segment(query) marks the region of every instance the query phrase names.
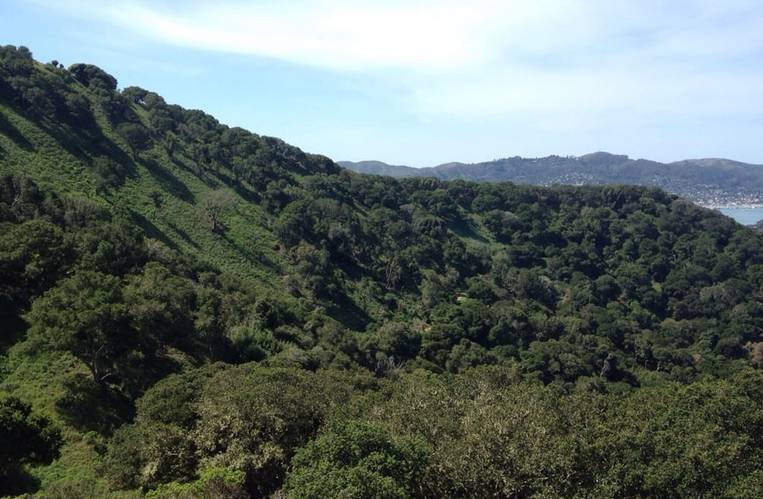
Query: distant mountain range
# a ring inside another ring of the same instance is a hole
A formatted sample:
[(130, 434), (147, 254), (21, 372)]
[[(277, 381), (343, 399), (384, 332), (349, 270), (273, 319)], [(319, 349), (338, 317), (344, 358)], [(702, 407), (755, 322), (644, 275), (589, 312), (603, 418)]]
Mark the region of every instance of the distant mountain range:
[(625, 155), (614, 155), (603, 151), (581, 156), (551, 156), (540, 158), (512, 157), (474, 164), (448, 163), (433, 167), (423, 168), (387, 164), (379, 161), (338, 162), (342, 166), (360, 173), (405, 177), (434, 177), (445, 180), (459, 179), (482, 182), (497, 181), (542, 185), (565, 184), (575, 185), (590, 184), (632, 184), (658, 187), (709, 207), (730, 206), (763, 205), (763, 165), (754, 165), (726, 159), (692, 159), (668, 163), (639, 159), (632, 159)]

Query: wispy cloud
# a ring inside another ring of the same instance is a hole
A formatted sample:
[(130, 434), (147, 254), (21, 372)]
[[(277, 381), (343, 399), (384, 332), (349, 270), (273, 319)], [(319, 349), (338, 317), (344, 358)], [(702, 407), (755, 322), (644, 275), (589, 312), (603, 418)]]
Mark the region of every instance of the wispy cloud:
[(700, 56), (739, 53), (763, 47), (763, 32), (760, 28), (763, 12), (758, 1), (744, 0), (709, 1), (705, 0), (533, 0), (473, 0), (469, 2), (449, 0), (300, 0), (288, 2), (223, 0), (212, 2), (193, 0), (184, 3), (131, 0), (117, 2), (88, 0), (36, 0), (42, 3), (99, 18), (136, 33), (172, 44), (210, 50), (267, 56), (299, 63), (346, 69), (367, 69), (390, 68), (456, 70), (469, 69), (510, 59), (571, 54), (581, 50), (600, 52), (608, 49), (637, 48), (657, 50), (671, 56)]
[(75, 0), (56, 4), (83, 15), (94, 16), (136, 33), (172, 44), (208, 50), (265, 56), (297, 63), (339, 69), (370, 70), (387, 68), (448, 69), (462, 69), (486, 64), (499, 55), (493, 39), (498, 28), (504, 28), (507, 23), (495, 24), (494, 11), (512, 10), (511, 23), (519, 23), (537, 9), (524, 7), (523, 3), (515, 2), (510, 10), (501, 2), (494, 0), (481, 0), (474, 4), (449, 0), (388, 1), (384, 2), (325, 0), (285, 2), (247, 2), (233, 1), (209, 2), (191, 1), (171, 9), (149, 2), (130, 0), (118, 3)]
[(683, 112), (692, 109), (702, 112), (760, 112), (760, 99), (756, 97), (763, 81), (763, 70), (744, 60), (763, 56), (763, 5), (757, 0), (484, 0), (384, 0), (218, 1), (163, 2), (136, 0), (109, 2), (90, 0), (36, 0), (55, 8), (64, 8), (76, 14), (98, 18), (136, 36), (178, 46), (231, 53), (249, 54), (340, 71), (369, 73), (398, 85), (407, 95), (412, 110), (428, 114), (471, 114), (527, 112), (543, 115), (558, 113), (616, 113), (627, 110)]

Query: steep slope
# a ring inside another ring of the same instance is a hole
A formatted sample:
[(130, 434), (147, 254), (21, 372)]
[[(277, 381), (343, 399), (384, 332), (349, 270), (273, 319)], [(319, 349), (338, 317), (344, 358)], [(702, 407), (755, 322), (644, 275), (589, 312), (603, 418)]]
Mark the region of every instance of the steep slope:
[[(585, 307), (593, 305), (629, 324), (619, 335), (657, 334), (669, 321), (714, 320), (720, 332), (736, 319), (706, 301), (733, 306), (758, 299), (759, 238), (729, 220), (657, 191), (632, 187), (545, 188), (414, 179), (402, 181), (347, 173), (327, 158), (310, 155), (280, 141), (225, 126), (201, 112), (168, 105), (156, 94), (134, 87), (118, 91), (115, 79), (95, 66), (75, 65), (68, 69), (35, 63), (25, 51), (6, 47), (2, 77), (2, 170), (7, 173), (8, 221), (17, 224), (35, 215), (15, 213), (14, 198), (25, 195), (24, 178), (63, 202), (63, 214), (46, 215), (45, 206), (34, 210), (63, 224), (79, 202), (139, 231), (149, 242), (151, 255), (171, 255), (237, 278), (295, 310), (320, 310), (349, 331), (374, 331), (390, 322), (423, 321), (410, 350), (395, 355), (434, 369), (459, 370), (458, 361), (448, 358), (467, 347), (478, 364), (518, 355), (539, 337), (538, 328), (549, 328), (546, 338), (565, 338)], [(454, 320), (462, 307), (489, 307), (501, 303), (514, 303), (528, 319), (529, 339), (511, 338), (511, 349), (491, 332), (440, 340), (428, 337), (431, 324)], [(600, 153), (576, 159), (555, 158), (560, 171), (571, 161), (591, 168), (628, 169), (629, 160)], [(632, 339), (618, 338), (605, 349), (618, 353), (632, 370), (652, 363), (638, 358)], [(611, 319), (600, 317), (585, 330), (596, 337)], [(757, 326), (732, 341), (745, 342), (757, 339)], [(535, 170), (524, 160), (505, 160), (507, 166), (520, 164), (528, 176)], [(603, 361), (596, 357), (581, 372), (595, 373)], [(541, 316), (555, 324), (541, 326), (528, 318)], [(633, 322), (636, 311), (647, 313), (648, 322)], [(376, 360), (348, 353), (355, 361), (374, 364)], [(731, 288), (755, 290), (753, 294), (737, 295)], [(459, 165), (442, 167), (455, 178)], [(733, 358), (744, 358), (743, 350), (731, 350)]]
[[(452, 408), (480, 400), (473, 414), (452, 415), (465, 424), (491, 406), (492, 387), (517, 384), (505, 407), (524, 407), (523, 399), (544, 402), (570, 392), (631, 393), (641, 387), (740, 377), (750, 365), (760, 365), (763, 325), (763, 248), (761, 236), (720, 215), (655, 189), (628, 186), (540, 187), (416, 178), (402, 180), (350, 173), (324, 157), (307, 154), (279, 140), (224, 126), (208, 115), (167, 104), (160, 96), (136, 87), (119, 90), (115, 79), (97, 67), (77, 64), (68, 68), (37, 63), (24, 48), (0, 48), (0, 323), (2, 327), (0, 392), (20, 397), (64, 429), (61, 458), (35, 471), (25, 491), (40, 487), (59, 497), (101, 497), (110, 489), (150, 490), (170, 483), (169, 497), (195, 494), (184, 482), (231, 480), (259, 498), (282, 488), (292, 455), (316, 434), (325, 420), (368, 408), (368, 416), (409, 419), (404, 410), (416, 406), (404, 395), (432, 388), (430, 416), (438, 414), (436, 384), (466, 386), (453, 396)], [(460, 494), (455, 474), (444, 493)], [(466, 448), (483, 437), (457, 436)], [(585, 162), (594, 166), (607, 158), (592, 156)], [(643, 494), (664, 495), (665, 489), (649, 489)], [(600, 410), (579, 405), (581, 415)], [(566, 439), (558, 452), (574, 447)], [(722, 391), (723, 383), (702, 389)], [(399, 396), (399, 405), (384, 411)]]
[(550, 156), (543, 158), (525, 158), (515, 157), (474, 164), (448, 163), (434, 167), (418, 169), (404, 166), (391, 166), (378, 161), (350, 162), (339, 162), (343, 167), (366, 174), (389, 175), (397, 177), (433, 177), (445, 180), (460, 179), (472, 181), (503, 181), (539, 185), (569, 184), (574, 185), (630, 184), (657, 187), (686, 198), (705, 206), (715, 206), (739, 204), (763, 204), (763, 166), (747, 164), (725, 159), (698, 159), (664, 163), (599, 152), (577, 157)]

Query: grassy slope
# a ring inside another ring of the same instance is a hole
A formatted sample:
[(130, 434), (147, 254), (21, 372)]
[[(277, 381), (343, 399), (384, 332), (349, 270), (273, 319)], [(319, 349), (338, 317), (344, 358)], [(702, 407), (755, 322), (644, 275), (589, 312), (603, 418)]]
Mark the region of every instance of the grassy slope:
[[(144, 152), (131, 165), (134, 172), (117, 191), (105, 196), (96, 195), (96, 180), (87, 163), (88, 158), (75, 156), (50, 134), (8, 107), (0, 103), (0, 118), (15, 129), (23, 140), (12, 140), (4, 134), (0, 134), (0, 172), (23, 172), (37, 181), (50, 185), (63, 194), (85, 196), (98, 202), (129, 209), (149, 236), (183, 252), (191, 254), (224, 270), (271, 285), (276, 283), (275, 275), (284, 263), (275, 249), (276, 239), (263, 223), (267, 218), (257, 205), (248, 202), (231, 189), (227, 189), (236, 202), (223, 217), (229, 229), (223, 238), (216, 236), (204, 226), (199, 205), (215, 187), (203, 181), (179, 164), (172, 161), (160, 146)], [(132, 155), (119, 137), (110, 130), (103, 120), (98, 119), (101, 129), (106, 137), (120, 146), (126, 157)], [(153, 190), (163, 193), (163, 206), (160, 213), (155, 209), (149, 195)]]
[[(202, 221), (199, 205), (215, 187), (204, 182), (181, 165), (173, 163), (163, 149), (158, 146), (141, 154), (133, 164), (134, 172), (117, 191), (105, 196), (96, 194), (96, 178), (88, 165), (89, 157), (76, 154), (68, 144), (5, 105), (0, 104), (0, 173), (21, 172), (65, 195), (86, 198), (105, 206), (110, 205), (116, 209), (129, 209), (149, 237), (247, 280), (267, 294), (281, 293), (277, 285), (284, 262), (275, 248), (277, 240), (266, 227), (266, 217), (258, 206), (248, 202), (228, 188), (236, 203), (224, 214), (224, 221), (229, 229), (223, 237), (214, 236)], [(65, 383), (79, 374), (84, 374), (83, 366), (68, 354), (46, 353), (33, 354), (33, 346), (22, 341), (9, 349), (4, 360), (0, 356), (0, 390), (14, 394), (31, 403), (36, 410), (57, 422), (63, 428), (66, 441), (60, 459), (50, 466), (34, 469), (34, 476), (44, 488), (64, 475), (79, 477), (97, 487), (104, 486), (93, 465), (98, 458), (95, 448), (101, 438), (93, 433), (84, 434), (64, 422), (55, 404), (65, 393)], [(129, 156), (129, 150), (119, 137), (109, 129), (102, 117), (97, 117), (103, 134), (117, 145)], [(155, 209), (149, 195), (153, 190), (163, 193), (163, 205), (160, 211)]]
[[(18, 343), (7, 352), (7, 359), (2, 366), (0, 390), (13, 394), (32, 404), (34, 410), (57, 422), (63, 429), (66, 443), (59, 459), (50, 466), (33, 469), (33, 476), (44, 487), (64, 474), (80, 476), (84, 480), (98, 482), (92, 463), (97, 459), (92, 440), (64, 422), (54, 404), (65, 394), (65, 381), (83, 371), (83, 366), (70, 355), (62, 353), (40, 353), (34, 356), (32, 346), (23, 342)], [(4, 105), (0, 104), (0, 117), (6, 128), (0, 136), (0, 173), (13, 172), (22, 172), (39, 181), (54, 186), (62, 193), (87, 197), (96, 201), (94, 177), (88, 173), (86, 164), (69, 152), (51, 135)], [(15, 141), (6, 136), (8, 125), (15, 132), (12, 136)]]
[[(190, 160), (181, 156), (171, 157), (159, 143), (135, 158), (126, 144), (110, 127), (96, 106), (94, 110), (104, 141), (117, 145), (124, 158), (131, 162), (131, 173), (120, 187), (106, 194), (97, 193), (97, 178), (90, 164), (95, 153), (73, 142), (77, 132), (64, 128), (54, 131), (45, 129), (0, 101), (0, 173), (23, 173), (40, 183), (50, 186), (63, 195), (86, 198), (110, 209), (128, 211), (134, 220), (157, 245), (165, 245), (248, 281), (263, 294), (277, 294), (287, 300), (292, 299), (282, 290), (281, 277), (289, 265), (278, 250), (278, 240), (269, 228), (269, 218), (262, 208), (216, 180), (197, 176)], [(64, 476), (75, 476), (92, 484), (97, 494), (106, 494), (106, 485), (93, 464), (99, 459), (96, 449), (104, 439), (93, 432), (83, 433), (64, 420), (55, 405), (66, 393), (65, 384), (85, 372), (82, 365), (67, 353), (38, 352), (27, 342), (20, 342), (11, 347), (0, 361), (0, 391), (12, 393), (31, 403), (35, 410), (57, 422), (63, 428), (66, 442), (60, 457), (53, 465), (32, 469), (32, 475), (44, 490)], [(216, 189), (226, 189), (235, 201), (222, 217), (228, 229), (223, 237), (213, 234), (203, 220), (201, 206), (207, 196)], [(373, 318), (388, 315), (382, 304), (364, 300), (362, 289), (354, 289), (350, 294), (355, 304), (362, 303), (362, 312), (351, 303), (338, 306), (334, 312), (345, 324), (363, 327), (354, 315), (366, 313)], [(472, 227), (455, 228), (470, 244), (486, 244), (485, 233), (475, 219), (478, 234)], [(162, 207), (157, 211), (151, 198), (152, 191), (162, 193)], [(135, 106), (135, 111), (145, 120), (145, 111)], [(24, 336), (22, 324), (13, 336)]]

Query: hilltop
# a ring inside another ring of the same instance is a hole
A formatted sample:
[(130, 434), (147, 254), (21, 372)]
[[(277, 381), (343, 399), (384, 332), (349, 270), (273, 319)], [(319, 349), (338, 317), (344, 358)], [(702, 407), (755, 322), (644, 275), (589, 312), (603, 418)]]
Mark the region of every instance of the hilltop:
[(603, 152), (598, 152), (577, 157), (571, 156), (551, 156), (539, 158), (528, 158), (514, 157), (472, 164), (458, 163), (447, 163), (433, 167), (421, 168), (387, 164), (379, 161), (339, 162), (341, 166), (364, 174), (389, 175), (395, 177), (432, 177), (444, 180), (458, 179), (481, 182), (510, 182), (545, 186), (561, 184), (584, 185), (629, 184), (656, 187), (680, 196), (707, 207), (763, 204), (763, 166), (743, 163), (725, 159), (693, 159), (664, 163)]
[(763, 237), (717, 213), (655, 188), (632, 186), (538, 186), (360, 175), (277, 139), (226, 126), (202, 111), (184, 109), (143, 88), (120, 88), (116, 78), (95, 65), (36, 62), (25, 47), (0, 47), (0, 439), (13, 443), (0, 449), (0, 495), (38, 492), (40, 497), (364, 497), (526, 497), (751, 496), (760, 488), (763, 333)]

